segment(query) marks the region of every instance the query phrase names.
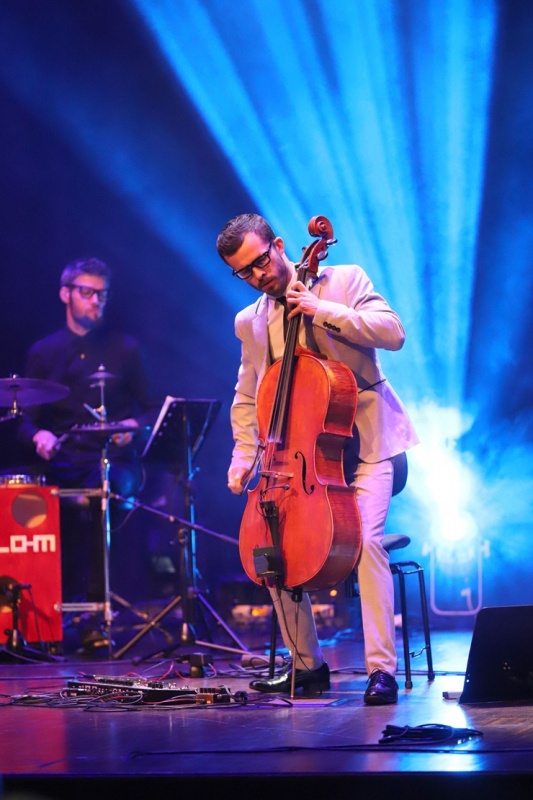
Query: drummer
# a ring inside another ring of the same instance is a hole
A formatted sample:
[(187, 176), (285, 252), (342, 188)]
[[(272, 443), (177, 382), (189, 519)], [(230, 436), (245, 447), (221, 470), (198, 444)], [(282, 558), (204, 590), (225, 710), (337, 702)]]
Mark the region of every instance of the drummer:
[[(138, 342), (127, 335), (111, 330), (103, 321), (109, 295), (111, 274), (108, 266), (96, 257), (71, 262), (61, 273), (59, 296), (65, 307), (66, 323), (64, 328), (35, 343), (29, 350), (25, 377), (51, 381), (66, 386), (71, 391), (65, 399), (25, 410), (19, 431), (22, 442), (35, 451), (48, 483), (63, 488), (98, 488), (101, 484), (100, 458), (102, 449), (101, 435), (75, 435), (75, 426), (96, 426), (104, 414), (106, 423), (123, 423), (125, 430), (114, 433), (109, 448), (111, 490), (125, 497), (134, 496), (141, 482), (138, 439), (134, 429), (147, 426), (153, 421), (155, 406), (151, 398), (145, 367)], [(103, 554), (98, 502), (92, 502), (92, 523), (82, 532), (79, 525), (73, 530), (61, 523), (62, 548), (63, 601), (101, 602), (104, 591)], [(106, 645), (105, 637), (96, 617), (85, 626), (83, 644), (88, 649)], [(94, 375), (103, 376), (104, 404), (102, 409), (101, 381)]]

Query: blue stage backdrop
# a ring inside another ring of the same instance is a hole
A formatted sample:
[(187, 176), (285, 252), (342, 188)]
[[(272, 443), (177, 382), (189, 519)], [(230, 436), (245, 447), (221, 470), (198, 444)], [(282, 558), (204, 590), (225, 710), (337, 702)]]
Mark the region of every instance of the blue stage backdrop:
[[(195, 484), (198, 523), (207, 528), (236, 538), (244, 501), (228, 493), (225, 475), (231, 448), (229, 411), (240, 351), (232, 332), (235, 311), (254, 298), (253, 290), (232, 278), (215, 253), (215, 238), (227, 219), (246, 210), (266, 215), (295, 261), (308, 241), (307, 223), (317, 213), (330, 218), (339, 244), (329, 250), (330, 263), (360, 262), (402, 318), (408, 337), (403, 351), (381, 356), (387, 375), (407, 404), (423, 442), (409, 454), (410, 480), (403, 494), (394, 500), (388, 530), (412, 536), (411, 555), (429, 567), (432, 612), (441, 617), (471, 617), (481, 605), (533, 603), (530, 568), (533, 491), (532, 255), (533, 251), (533, 6), (526, 0), (59, 0), (2, 0), (0, 7), (0, 150), (2, 185), (0, 228), (3, 312), (0, 321), (0, 378), (24, 371), (25, 352), (33, 340), (62, 325), (63, 311), (57, 295), (58, 276), (67, 261), (94, 254), (111, 264), (117, 277), (107, 314), (144, 343), (157, 395), (219, 399), (222, 409), (197, 458)], [(197, 544), (199, 565), (209, 586), (241, 574), (237, 548), (200, 533)]]

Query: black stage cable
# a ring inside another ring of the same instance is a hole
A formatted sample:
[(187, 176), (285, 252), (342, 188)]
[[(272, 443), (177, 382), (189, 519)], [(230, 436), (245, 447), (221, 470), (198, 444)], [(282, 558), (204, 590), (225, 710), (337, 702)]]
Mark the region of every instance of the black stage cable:
[(477, 736), (481, 736), (484, 734), (476, 729), (462, 728), (454, 728), (448, 725), (440, 724), (425, 724), (412, 727), (407, 725), (403, 726), (387, 725), (382, 732), (384, 735), (379, 741), (380, 744), (387, 744), (391, 743), (398, 744), (402, 743), (411, 744), (415, 743), (426, 744), (458, 743), (466, 741)]
[(171, 698), (155, 701), (149, 701), (144, 698), (142, 689), (134, 694), (122, 693), (116, 689), (112, 689), (102, 694), (91, 694), (69, 695), (67, 689), (63, 689), (58, 692), (34, 694), (27, 693), (23, 695), (0, 695), (0, 707), (7, 705), (63, 709), (80, 708), (86, 711), (108, 711), (175, 710), (216, 708), (222, 710), (245, 706), (249, 703), (249, 695), (244, 691), (228, 692), (224, 702), (211, 702), (201, 694), (196, 695)]

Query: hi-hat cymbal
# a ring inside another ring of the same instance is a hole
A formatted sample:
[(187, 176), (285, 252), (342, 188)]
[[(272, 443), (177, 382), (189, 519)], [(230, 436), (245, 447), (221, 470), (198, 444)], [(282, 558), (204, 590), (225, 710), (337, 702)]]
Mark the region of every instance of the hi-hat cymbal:
[(21, 378), (17, 376), (4, 379), (0, 379), (0, 407), (6, 407), (16, 404), (21, 407), (37, 405), (57, 401), (63, 399), (69, 395), (70, 389), (64, 385), (45, 380), (30, 378)]
[(88, 376), (88, 379), (111, 379), (116, 378), (116, 374), (110, 373), (104, 370), (98, 370), (98, 371)]

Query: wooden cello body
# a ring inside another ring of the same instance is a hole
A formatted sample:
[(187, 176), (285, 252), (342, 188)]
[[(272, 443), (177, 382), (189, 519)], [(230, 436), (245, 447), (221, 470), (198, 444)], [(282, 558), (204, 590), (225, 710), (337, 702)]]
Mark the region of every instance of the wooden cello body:
[[(343, 452), (347, 437), (351, 437), (357, 406), (357, 385), (352, 372), (347, 366), (298, 347), (297, 340), (300, 315), (290, 321), (284, 357), (273, 364), (265, 374), (258, 391), (257, 410), (260, 453), (257, 485), (249, 491), (240, 527), (239, 548), (244, 571), (255, 583), (313, 590), (335, 586), (349, 575), (357, 561), (361, 546), (361, 526), (354, 489), (346, 484), (343, 467)], [(321, 241), (310, 246), (323, 253), (326, 235), (331, 239), (332, 228), (324, 217), (316, 217), (309, 223), (309, 233), (322, 236)], [(311, 259), (308, 251), (302, 260), (307, 274)], [(298, 279), (307, 278), (300, 265)]]

